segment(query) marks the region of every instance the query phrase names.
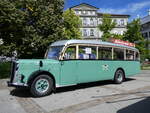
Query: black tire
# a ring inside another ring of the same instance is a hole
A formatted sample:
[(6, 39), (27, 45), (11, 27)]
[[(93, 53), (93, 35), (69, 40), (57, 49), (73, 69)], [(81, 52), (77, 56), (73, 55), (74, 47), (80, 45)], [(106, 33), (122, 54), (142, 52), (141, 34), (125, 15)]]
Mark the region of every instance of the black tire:
[[(53, 83), (55, 82), (53, 80), (50, 76), (46, 75), (40, 75), (38, 76), (33, 80), (31, 84), (30, 89), (31, 94), (35, 97), (40, 97), (48, 95), (51, 93), (54, 87)], [(42, 91), (39, 91), (40, 90)]]
[(119, 69), (115, 72), (114, 81), (116, 84), (120, 84), (124, 81), (125, 77), (123, 70)]

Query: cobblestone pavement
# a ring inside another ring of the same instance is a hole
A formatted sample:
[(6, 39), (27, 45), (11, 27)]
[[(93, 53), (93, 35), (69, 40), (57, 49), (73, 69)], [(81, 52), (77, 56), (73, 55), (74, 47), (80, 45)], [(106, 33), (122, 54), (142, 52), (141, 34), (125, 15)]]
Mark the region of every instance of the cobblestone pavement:
[(40, 98), (33, 98), (30, 93), (28, 89), (20, 89), (8, 88), (6, 84), (7, 79), (0, 80), (0, 113), (150, 113), (150, 71), (142, 71), (142, 73), (136, 76), (132, 77), (123, 83), (118, 85), (113, 83), (112, 81), (104, 81), (91, 83), (68, 87), (62, 88), (58, 88), (55, 94), (52, 94), (48, 96)]

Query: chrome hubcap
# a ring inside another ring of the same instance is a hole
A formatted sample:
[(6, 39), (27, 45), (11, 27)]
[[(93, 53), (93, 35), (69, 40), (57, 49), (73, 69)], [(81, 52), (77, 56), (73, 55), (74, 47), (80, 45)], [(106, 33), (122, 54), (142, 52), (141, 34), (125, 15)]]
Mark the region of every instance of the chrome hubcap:
[(49, 87), (49, 83), (47, 79), (39, 79), (38, 81), (37, 79), (35, 86), (36, 90), (40, 93), (43, 93), (47, 91)]

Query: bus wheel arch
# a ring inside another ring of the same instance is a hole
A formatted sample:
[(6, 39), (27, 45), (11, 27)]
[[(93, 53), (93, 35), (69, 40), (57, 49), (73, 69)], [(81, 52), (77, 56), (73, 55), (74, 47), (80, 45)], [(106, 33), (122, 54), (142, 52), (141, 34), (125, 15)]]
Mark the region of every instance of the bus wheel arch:
[(53, 89), (51, 90), (55, 91), (56, 85), (55, 84), (56, 82), (54, 76), (50, 73), (46, 71), (40, 70), (41, 71), (37, 71), (32, 74), (29, 78), (27, 83), (30, 88), (31, 86), (31, 85), (35, 78), (36, 78), (41, 75), (46, 75), (52, 78), (53, 82)]
[(125, 72), (123, 68), (120, 67), (116, 69), (118, 70), (115, 71), (114, 78), (114, 82), (117, 84), (121, 84), (125, 79)]

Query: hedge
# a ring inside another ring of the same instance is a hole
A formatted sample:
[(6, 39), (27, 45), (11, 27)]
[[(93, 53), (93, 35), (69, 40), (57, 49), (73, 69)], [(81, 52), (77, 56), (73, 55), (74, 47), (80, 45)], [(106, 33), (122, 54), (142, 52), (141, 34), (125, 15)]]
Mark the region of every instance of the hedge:
[(9, 77), (10, 73), (11, 66), (11, 62), (0, 62), (0, 79), (7, 78)]

